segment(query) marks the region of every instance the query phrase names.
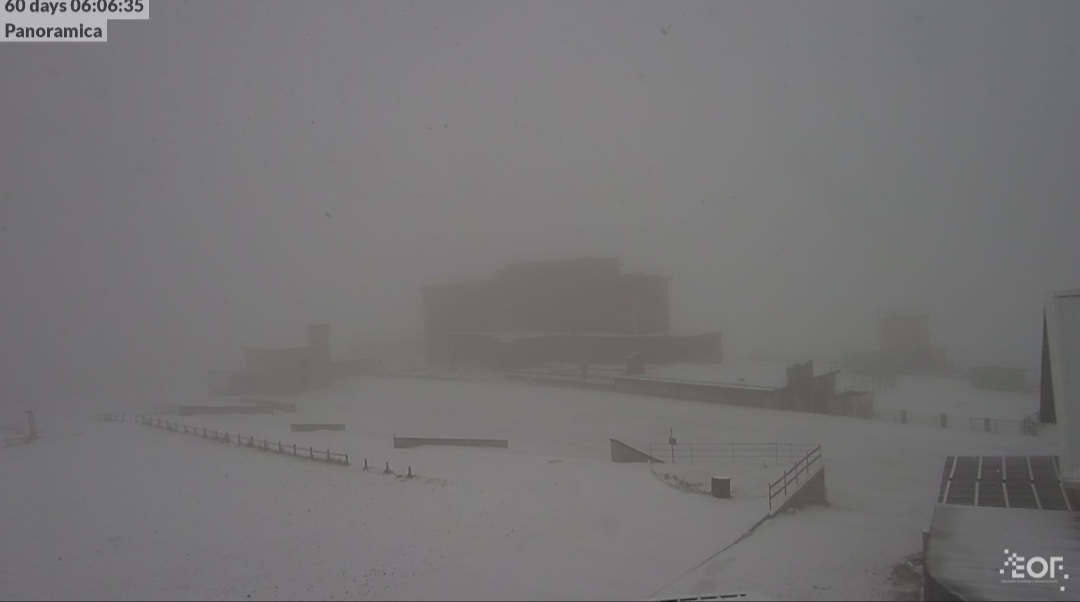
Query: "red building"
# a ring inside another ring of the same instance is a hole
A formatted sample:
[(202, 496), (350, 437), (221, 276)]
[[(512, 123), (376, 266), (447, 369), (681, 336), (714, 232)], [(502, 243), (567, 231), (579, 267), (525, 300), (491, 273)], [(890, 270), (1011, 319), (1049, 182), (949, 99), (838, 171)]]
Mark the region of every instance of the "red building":
[(619, 260), (612, 258), (580, 258), (568, 260), (523, 263), (504, 266), (491, 279), (440, 284), (423, 289), (427, 357), (430, 362), (477, 362), (504, 367), (549, 362), (624, 363), (631, 354), (642, 353), (656, 361), (670, 357), (682, 361), (720, 361), (719, 334), (677, 338), (669, 333), (668, 277), (622, 272)]

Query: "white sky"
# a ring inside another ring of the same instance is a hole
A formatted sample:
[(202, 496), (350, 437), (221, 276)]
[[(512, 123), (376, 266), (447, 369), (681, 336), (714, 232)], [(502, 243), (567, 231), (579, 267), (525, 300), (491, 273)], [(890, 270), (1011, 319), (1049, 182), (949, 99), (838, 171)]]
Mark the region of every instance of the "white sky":
[(724, 330), (729, 351), (797, 355), (875, 346), (877, 311), (895, 306), (925, 307), (935, 317), (933, 337), (959, 361), (1037, 365), (1043, 296), (1051, 289), (1077, 287), (1080, 213), (1080, 79), (1076, 75), (1080, 4), (1073, 2), (403, 2), (155, 2), (149, 21), (112, 22), (107, 44), (4, 44), (0, 49), (0, 397), (201, 377), (206, 368), (239, 361), (241, 346), (301, 342), (305, 322), (330, 320), (337, 338), (375, 329), (420, 332), (420, 285), (445, 279), (488, 276), (503, 262), (592, 254), (619, 256), (628, 268), (672, 275), (672, 318), (677, 329)]

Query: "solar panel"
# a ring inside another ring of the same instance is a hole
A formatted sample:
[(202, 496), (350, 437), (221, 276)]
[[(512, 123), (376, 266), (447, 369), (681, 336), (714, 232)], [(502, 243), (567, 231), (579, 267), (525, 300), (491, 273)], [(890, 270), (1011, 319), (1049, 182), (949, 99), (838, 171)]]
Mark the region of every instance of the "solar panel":
[(1010, 481), (1017, 480), (1022, 480), (1031, 481), (1031, 476), (1028, 462), (1026, 456), (1007, 456), (1005, 459), (1005, 479)]
[(951, 473), (955, 459), (953, 456), (947, 457), (945, 465), (942, 472), (942, 476), (939, 488), (938, 499), (938, 503), (943, 503), (945, 500), (945, 496), (950, 480)]
[(976, 487), (976, 482), (972, 480), (970, 481), (957, 481), (953, 480), (950, 484), (947, 497), (945, 503), (949, 504), (966, 505), (975, 505)]
[(1052, 456), (1030, 456), (1029, 458), (1033, 480), (1037, 482), (1046, 481), (1059, 482), (1058, 472)]
[(990, 507), (1005, 507), (1056, 510), (1070, 510), (1075, 507), (1060, 483), (1057, 456), (947, 456), (938, 495), (938, 503)]
[(1034, 486), (1040, 502), (1043, 509), (1050, 510), (1068, 510), (1069, 508), (1064, 496), (1064, 492), (1058, 482), (1036, 481)]
[(978, 497), (976, 505), (980, 506), (999, 507), (1007, 507), (1006, 502), (1004, 486), (1000, 480), (995, 481), (980, 481), (978, 489)]

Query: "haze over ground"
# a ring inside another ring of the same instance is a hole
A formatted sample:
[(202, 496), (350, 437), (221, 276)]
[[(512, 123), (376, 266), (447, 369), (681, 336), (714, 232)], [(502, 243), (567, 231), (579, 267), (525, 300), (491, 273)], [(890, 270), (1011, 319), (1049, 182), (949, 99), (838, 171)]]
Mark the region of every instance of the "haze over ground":
[(589, 2), (153, 2), (149, 22), (111, 22), (106, 44), (11, 44), (0, 47), (0, 317), (0, 400), (201, 380), (205, 369), (239, 363), (243, 346), (299, 343), (305, 322), (329, 321), (338, 340), (368, 331), (420, 332), (420, 285), (451, 279), (486, 277), (504, 262), (592, 255), (619, 256), (628, 268), (671, 275), (673, 326), (684, 330), (722, 329), (728, 352), (799, 356), (875, 346), (877, 311), (895, 306), (924, 308), (934, 316), (934, 337), (958, 362), (1037, 365), (1043, 296), (1051, 289), (1078, 287), (1076, 227), (1080, 222), (1080, 80), (1075, 73), (1080, 7), (1076, 2)]

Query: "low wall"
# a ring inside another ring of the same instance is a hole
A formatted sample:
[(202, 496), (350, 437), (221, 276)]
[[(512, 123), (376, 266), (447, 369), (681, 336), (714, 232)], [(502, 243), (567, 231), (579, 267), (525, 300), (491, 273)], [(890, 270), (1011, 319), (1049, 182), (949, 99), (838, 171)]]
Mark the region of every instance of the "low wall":
[(297, 410), (295, 402), (284, 402), (266, 398), (254, 397), (245, 397), (240, 400), (244, 403), (279, 411), (295, 413)]
[(508, 448), (508, 440), (500, 439), (449, 438), (402, 437), (393, 436), (393, 442), (394, 448), (409, 448), (427, 445), (480, 447)]
[(647, 377), (613, 377), (615, 390), (626, 393), (676, 399), (681, 399), (767, 409), (782, 409), (782, 401), (778, 389), (761, 388), (751, 389), (704, 382), (682, 381), (671, 379), (655, 379)]
[(211, 414), (272, 414), (274, 410), (268, 407), (251, 405), (237, 406), (186, 406), (182, 405), (177, 407), (177, 414), (182, 415)]
[(873, 394), (869, 392), (846, 391), (837, 394), (829, 400), (828, 411), (830, 415), (846, 416), (864, 418), (873, 418)]
[(375, 373), (378, 367), (379, 363), (376, 358), (360, 357), (362, 358), (350, 358), (335, 360), (331, 363), (330, 371), (332, 376), (336, 378), (347, 377)]
[(827, 493), (825, 481), (825, 467), (821, 466), (813, 476), (799, 484), (798, 490), (785, 500), (775, 513), (781, 513), (809, 506), (827, 503)]
[(619, 441), (615, 439), (610, 439), (611, 457), (611, 462), (622, 463), (663, 463), (662, 461), (648, 454)]
[(302, 432), (323, 430), (338, 431), (345, 431), (345, 424), (291, 424), (291, 431), (296, 432)]
[(506, 373), (504, 377), (509, 380), (525, 381), (534, 384), (600, 390), (613, 390), (615, 386), (611, 378), (602, 378), (592, 377), (585, 380), (573, 377), (538, 374), (533, 374), (520, 372)]

